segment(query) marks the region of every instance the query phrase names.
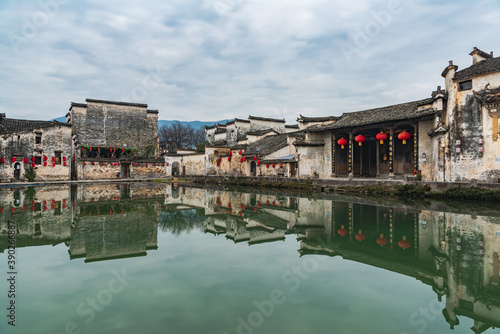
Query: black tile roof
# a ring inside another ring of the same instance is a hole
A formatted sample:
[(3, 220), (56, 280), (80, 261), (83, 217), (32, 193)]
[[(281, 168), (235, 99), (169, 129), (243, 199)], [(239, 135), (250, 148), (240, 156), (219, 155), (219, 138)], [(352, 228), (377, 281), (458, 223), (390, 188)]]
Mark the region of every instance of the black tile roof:
[(263, 129), (265, 130), (261, 130), (251, 131), (247, 132), (246, 135), (261, 136), (271, 132), (273, 132), (278, 133), (275, 130), (271, 129)]
[(285, 128), (289, 128), (298, 129), (299, 127), (299, 125), (298, 124), (295, 124), (291, 125), (285, 125)]
[(215, 134), (226, 133), (227, 131), (227, 129), (225, 128), (218, 128), (215, 130)]
[(321, 122), (332, 121), (336, 121), (339, 117), (334, 116), (316, 117), (306, 117), (302, 115), (300, 115), (300, 117), (296, 120), (303, 123), (314, 122)]
[(500, 101), (500, 86), (499, 88), (493, 89), (482, 90), (478, 92), (473, 92), (475, 97), (481, 102), (488, 102), (486, 103)]
[(417, 108), (434, 103), (432, 98), (428, 98), (426, 99), (389, 106), (361, 111), (342, 114), (335, 123), (324, 125), (319, 125), (311, 126), (306, 129), (307, 132), (314, 132), (335, 129), (348, 128), (394, 121), (415, 119), (426, 116), (435, 114), (438, 111), (431, 107), (419, 109)]
[(250, 143), (245, 150), (244, 155), (255, 155), (257, 154), (261, 156), (265, 156), (287, 146), (288, 144), (288, 134), (281, 134), (275, 135), (265, 137), (257, 141)]
[(234, 124), (236, 122), (250, 123), (250, 120), (241, 119), (237, 118), (234, 119), (226, 122), (226, 125)]
[(469, 67), (462, 70), (456, 72), (455, 75), (454, 80), (465, 80), (475, 76), (489, 73), (494, 72), (500, 71), (500, 56), (495, 58), (491, 58), (483, 60)]
[(258, 120), (262, 121), (277, 122), (284, 123), (286, 122), (285, 119), (279, 119), (267, 118), (255, 116), (251, 116), (251, 115), (247, 118), (250, 120)]
[(142, 107), (146, 108), (149, 106), (146, 104), (138, 103), (124, 102), (116, 101), (104, 100), (90, 99), (86, 99), (86, 102), (89, 103), (101, 103), (119, 105), (129, 106)]
[(323, 146), (325, 145), (324, 141), (321, 140), (317, 141), (295, 140), (297, 141), (294, 142), (294, 146), (308, 146), (312, 147), (317, 146)]
[(54, 126), (64, 126), (71, 127), (71, 124), (54, 121), (48, 121), (26, 120), (13, 119), (7, 118), (3, 118), (0, 123), (0, 134), (9, 134), (19, 132), (30, 131), (43, 128)]

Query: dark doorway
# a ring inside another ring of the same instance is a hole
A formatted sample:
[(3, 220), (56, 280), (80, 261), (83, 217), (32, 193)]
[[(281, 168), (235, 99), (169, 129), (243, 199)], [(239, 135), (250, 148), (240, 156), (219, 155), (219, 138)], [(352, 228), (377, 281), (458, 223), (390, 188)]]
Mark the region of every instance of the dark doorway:
[(370, 140), (363, 143), (362, 156), (362, 171), (361, 175), (365, 177), (375, 177), (377, 173), (376, 170), (376, 164), (377, 160), (376, 151), (376, 146), (377, 140)]
[(125, 179), (131, 178), (130, 177), (130, 163), (121, 163), (121, 171), (120, 178)]
[(296, 163), (291, 163), (290, 166), (290, 176), (292, 177), (296, 177)]
[(180, 167), (178, 162), (174, 162), (172, 165), (172, 176), (176, 176), (180, 174), (179, 173)]
[(251, 163), (251, 176), (254, 176), (255, 178), (256, 174), (256, 163), (257, 162), (253, 161)]
[(186, 175), (186, 167), (184, 166), (182, 166), (182, 175)]
[(14, 177), (16, 180), (20, 180), (21, 174), (21, 164), (18, 162), (17, 161), (14, 165)]

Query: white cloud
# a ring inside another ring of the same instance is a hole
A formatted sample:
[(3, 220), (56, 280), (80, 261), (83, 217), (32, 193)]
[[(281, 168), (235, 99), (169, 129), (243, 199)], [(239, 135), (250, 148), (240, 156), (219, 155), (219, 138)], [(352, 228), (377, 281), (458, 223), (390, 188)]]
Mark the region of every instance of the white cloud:
[[(492, 0), (474, 2), (457, 1), (452, 4), (418, 0), (401, 2), (401, 11), (391, 15), (386, 23), (376, 27), (377, 15), (388, 10), (390, 1), (334, 1), (320, 0), (300, 1), (278, 0), (270, 2), (262, 0), (150, 1), (143, 3), (123, 0), (103, 2), (90, 1), (60, 5), (57, 14), (51, 17), (36, 3), (8, 1), (0, 6), (0, 44), (2, 88), (0, 92), (0, 111), (17, 118), (48, 119), (65, 115), (71, 101), (82, 102), (87, 98), (119, 100), (126, 96), (134, 97), (160, 111), (160, 119), (208, 120), (255, 115), (286, 118), (291, 124), (298, 115), (332, 115), (428, 97), (437, 85), (444, 85), (440, 73), (451, 58), (462, 68), (471, 64), (468, 54), (473, 46), (500, 52), (494, 27), (500, 16), (500, 6)], [(24, 40), (16, 55), (9, 39), (14, 34), (22, 37), (27, 23), (35, 24), (36, 32)], [(373, 34), (361, 47), (355, 45), (356, 34), (367, 29)], [(342, 51), (342, 42), (358, 48), (348, 63)], [(145, 77), (153, 70), (161, 79), (144, 89)], [(49, 20), (37, 25), (33, 19), (43, 17), (44, 12)]]

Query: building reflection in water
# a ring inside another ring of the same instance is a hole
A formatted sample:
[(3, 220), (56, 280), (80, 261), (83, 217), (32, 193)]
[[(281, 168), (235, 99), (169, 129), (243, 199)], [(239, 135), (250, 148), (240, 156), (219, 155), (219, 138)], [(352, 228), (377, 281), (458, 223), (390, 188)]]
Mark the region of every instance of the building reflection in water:
[[(148, 250), (157, 249), (157, 229), (176, 235), (197, 229), (216, 236), (222, 236), (235, 243), (246, 242), (251, 245), (285, 240), (287, 235), (294, 234), (300, 243), (299, 255), (320, 254), (332, 257), (337, 256), (415, 278), (434, 289), (437, 299), (446, 301), (443, 317), (452, 328), (460, 323), (458, 316), (465, 316), (474, 320), (473, 332), (481, 333), (492, 327), (500, 327), (499, 253), (500, 249), (500, 213), (493, 211), (466, 213), (433, 205), (422, 207), (373, 202), (367, 199), (348, 198), (339, 196), (332, 199), (317, 199), (284, 196), (275, 193), (261, 194), (174, 187), (158, 184), (130, 184), (96, 185), (89, 184), (76, 187), (65, 186), (6, 190), (0, 190), (0, 233), (6, 236), (8, 220), (17, 222), (17, 247), (64, 244), (68, 247), (70, 259), (83, 258), (88, 262), (146, 255)], [(1, 237), (0, 250), (3, 254), (7, 247), (6, 238)]]

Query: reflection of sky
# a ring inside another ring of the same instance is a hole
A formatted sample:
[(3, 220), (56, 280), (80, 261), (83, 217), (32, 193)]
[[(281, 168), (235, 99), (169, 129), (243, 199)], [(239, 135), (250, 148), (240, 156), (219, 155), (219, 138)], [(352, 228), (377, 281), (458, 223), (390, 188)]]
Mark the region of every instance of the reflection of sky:
[[(430, 287), (410, 277), (339, 258), (320, 257), (320, 267), (304, 280), (295, 292), (281, 280), (283, 273), (313, 257), (307, 256), (300, 258), (297, 252), (299, 245), (291, 235), (285, 242), (277, 242), (249, 247), (246, 243), (234, 244), (223, 236), (215, 236), (195, 231), (178, 237), (160, 232), (158, 236), (158, 250), (150, 252), (144, 257), (89, 263), (83, 263), (83, 259), (70, 260), (65, 244), (18, 249), (18, 302), (17, 325), (15, 330), (6, 327), (6, 321), (2, 320), (0, 327), (5, 333), (61, 333), (67, 321), (75, 321), (85, 333), (237, 333), (237, 317), (247, 318), (256, 309), (252, 302), (266, 300), (274, 289), (283, 290), (287, 302), (276, 307), (275, 312), (253, 333), (417, 333), (422, 325), (412, 326), (409, 321), (410, 315), (431, 304), (437, 297)], [(88, 325), (75, 311), (78, 305), (89, 297), (95, 297), (113, 277), (111, 270), (121, 271), (124, 266), (129, 275), (136, 278), (121, 293), (113, 295), (111, 303)], [(439, 312), (424, 333), (446, 333), (449, 327)], [(461, 317), (461, 324), (453, 333), (469, 333), (472, 320)], [(0, 286), (3, 296), (6, 289), (6, 283), (3, 279)], [(7, 303), (6, 297), (2, 296), (2, 309)], [(6, 264), (5, 253), (0, 258)], [(424, 319), (420, 316), (413, 320)]]

